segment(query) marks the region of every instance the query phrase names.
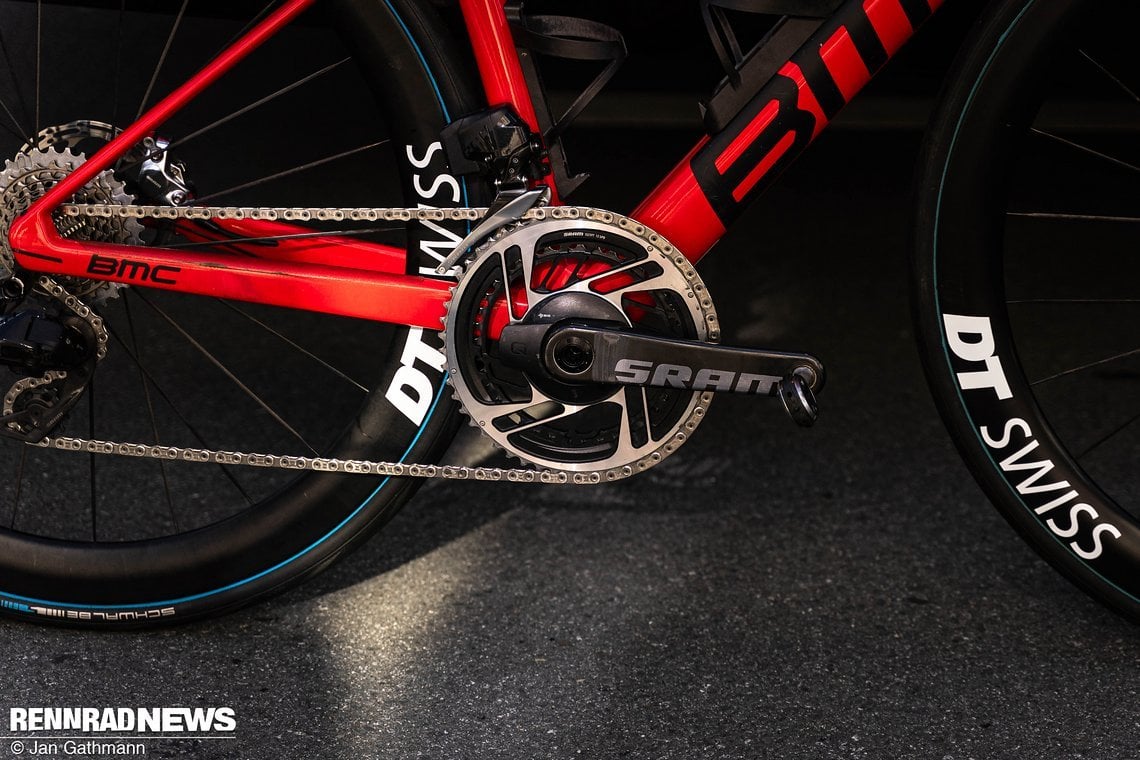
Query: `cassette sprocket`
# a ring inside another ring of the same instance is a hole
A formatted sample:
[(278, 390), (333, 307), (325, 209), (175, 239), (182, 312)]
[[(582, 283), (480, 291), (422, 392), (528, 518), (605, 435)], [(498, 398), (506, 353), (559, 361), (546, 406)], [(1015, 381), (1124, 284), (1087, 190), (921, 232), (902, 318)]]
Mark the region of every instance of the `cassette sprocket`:
[[(8, 239), (8, 230), (12, 223), (51, 188), (83, 163), (87, 156), (76, 147), (78, 140), (75, 128), (56, 127), (43, 130), (36, 144), (26, 146), (5, 162), (0, 174), (0, 276), (7, 277), (17, 274), (15, 258)], [(117, 217), (60, 217), (56, 221), (61, 235), (76, 239), (137, 245), (142, 243), (143, 225), (136, 219)], [(124, 184), (109, 170), (103, 172), (77, 193), (76, 202), (122, 205), (133, 203), (135, 199), (127, 190)], [(121, 285), (98, 280), (60, 277), (60, 281), (77, 297), (87, 300), (102, 301), (116, 295)], [(83, 133), (85, 137), (97, 138), (102, 136)]]

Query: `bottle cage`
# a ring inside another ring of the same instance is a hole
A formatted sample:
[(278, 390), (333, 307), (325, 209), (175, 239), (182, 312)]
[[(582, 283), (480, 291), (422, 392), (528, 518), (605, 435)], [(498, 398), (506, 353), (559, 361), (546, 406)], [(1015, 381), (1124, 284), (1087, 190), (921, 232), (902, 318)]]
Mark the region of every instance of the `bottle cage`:
[[(526, 81), (530, 90), (545, 143), (549, 150), (554, 177), (561, 194), (568, 195), (586, 179), (588, 175), (569, 176), (565, 157), (560, 140), (561, 135), (612, 78), (627, 56), (625, 41), (619, 31), (607, 25), (592, 20), (563, 16), (522, 14), (522, 2), (507, 3), (506, 11)], [(561, 116), (552, 118), (537, 64), (536, 55), (581, 61), (605, 62), (604, 68), (581, 92)]]
[[(841, 4), (843, 0), (700, 0), (701, 12), (714, 49), (727, 75), (712, 96), (701, 105), (706, 126), (711, 133), (721, 131), (727, 124), (776, 72), (780, 66), (794, 54)], [(740, 13), (774, 16), (776, 20), (759, 41), (744, 53), (725, 10)]]

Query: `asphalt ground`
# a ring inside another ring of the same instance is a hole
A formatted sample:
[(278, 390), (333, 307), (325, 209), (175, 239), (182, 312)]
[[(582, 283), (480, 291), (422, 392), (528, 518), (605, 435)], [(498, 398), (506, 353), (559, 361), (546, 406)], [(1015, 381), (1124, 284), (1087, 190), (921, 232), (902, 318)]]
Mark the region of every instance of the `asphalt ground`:
[[(232, 740), (149, 740), (147, 755), (252, 758), (554, 758), (1140, 758), (1136, 701), (1140, 664), (1136, 628), (1083, 596), (1037, 558), (990, 507), (958, 459), (926, 393), (913, 341), (906, 287), (906, 232), (916, 135), (843, 132), (830, 135), (730, 232), (702, 269), (731, 342), (814, 351), (830, 369), (819, 425), (797, 430), (771, 402), (719, 397), (695, 438), (659, 468), (625, 483), (586, 488), (430, 482), (381, 534), (327, 573), (276, 599), (218, 620), (153, 632), (109, 634), (0, 623), (0, 715), (18, 706), (230, 706), (238, 724)], [(628, 133), (591, 132), (579, 154), (596, 173), (580, 201), (624, 209), (691, 137), (655, 132), (634, 153)], [(481, 462), (489, 452), (467, 433), (450, 452), (452, 461)]]

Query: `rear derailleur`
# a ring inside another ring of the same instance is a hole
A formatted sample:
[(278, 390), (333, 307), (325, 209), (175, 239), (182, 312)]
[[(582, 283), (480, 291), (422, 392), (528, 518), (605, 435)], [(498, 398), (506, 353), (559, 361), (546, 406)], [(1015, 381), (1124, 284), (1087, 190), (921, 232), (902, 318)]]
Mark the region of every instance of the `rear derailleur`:
[(48, 278), (41, 278), (39, 287), (27, 289), (19, 278), (12, 277), (0, 284), (0, 361), (16, 378), (5, 393), (0, 421), (0, 435), (26, 442), (37, 442), (46, 436), (78, 402), (91, 379), (106, 342), (101, 320)]

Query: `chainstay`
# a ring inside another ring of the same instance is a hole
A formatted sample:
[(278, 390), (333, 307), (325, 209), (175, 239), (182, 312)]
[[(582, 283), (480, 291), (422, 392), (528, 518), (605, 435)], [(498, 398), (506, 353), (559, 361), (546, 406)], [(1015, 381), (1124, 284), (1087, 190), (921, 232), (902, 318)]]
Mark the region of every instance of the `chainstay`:
[[(413, 477), (464, 480), (583, 485), (619, 480), (632, 475), (633, 471), (612, 470), (577, 473), (547, 469), (473, 467), (461, 465), (428, 465), (393, 462), (265, 454), (120, 442), (72, 437), (47, 437), (31, 445), (42, 448), (81, 453), (200, 463), (275, 468), (288, 470), (395, 477)], [(64, 204), (59, 209), (67, 217), (94, 216), (177, 220), (336, 221), (366, 222), (385, 221), (474, 221), (484, 217), (489, 209), (481, 207), (451, 208), (268, 207), (227, 207), (91, 204)], [(532, 208), (521, 218), (526, 220), (582, 218), (593, 209), (557, 206)]]

